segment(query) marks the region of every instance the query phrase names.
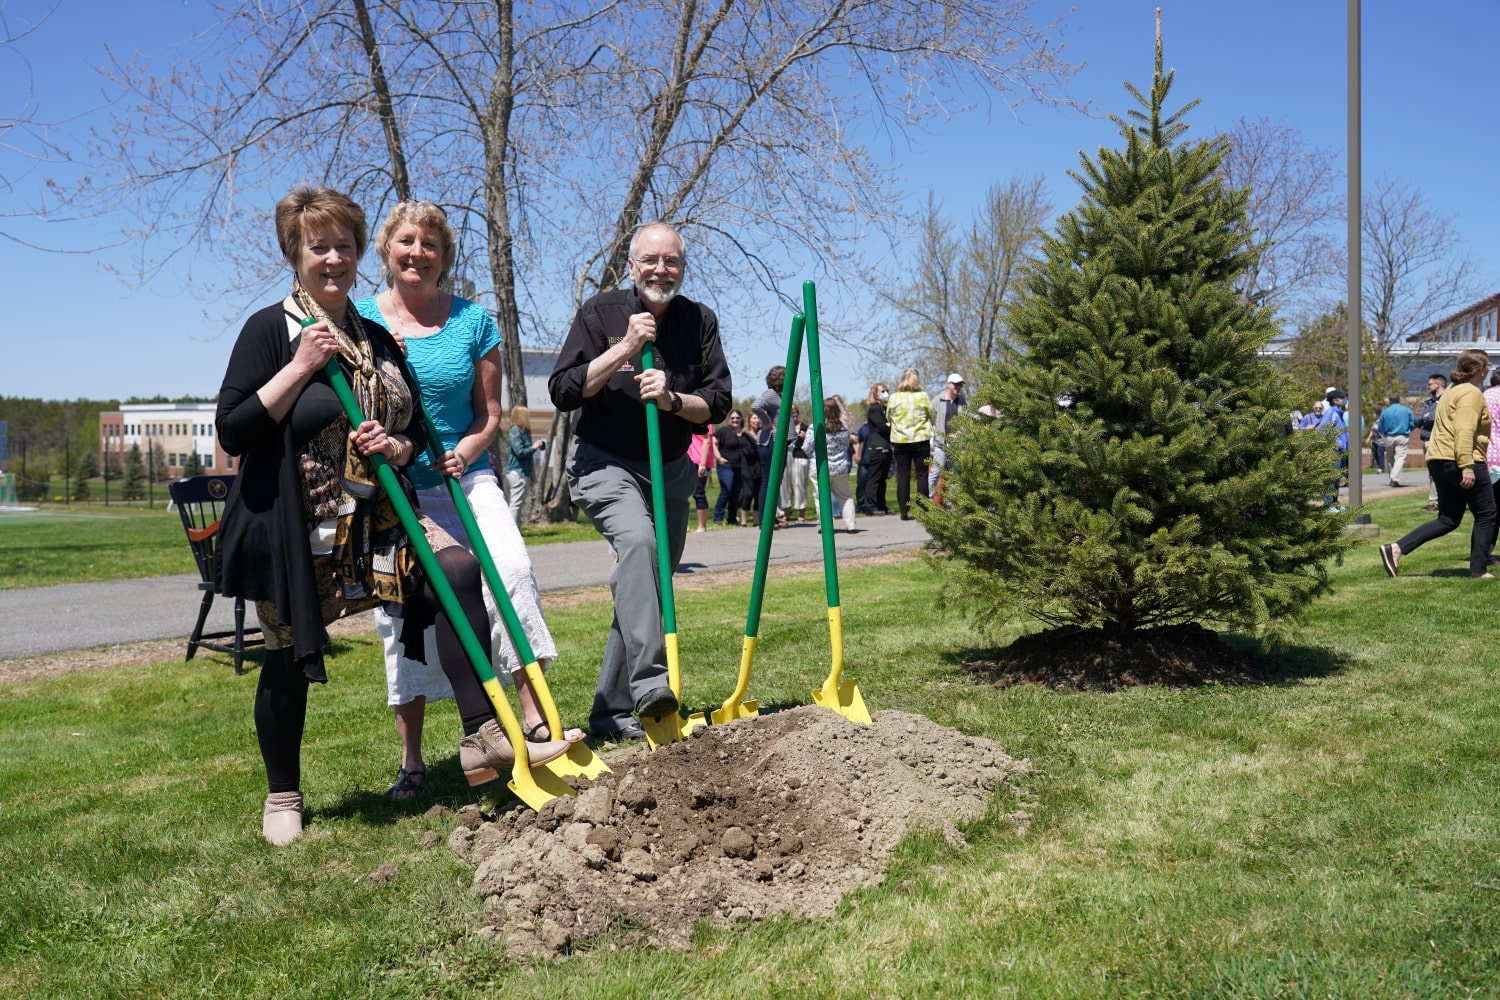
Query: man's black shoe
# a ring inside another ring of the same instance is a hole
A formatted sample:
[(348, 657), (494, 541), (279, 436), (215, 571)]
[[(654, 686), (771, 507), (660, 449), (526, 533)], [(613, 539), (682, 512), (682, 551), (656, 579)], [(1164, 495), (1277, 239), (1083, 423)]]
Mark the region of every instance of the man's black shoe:
[(677, 711), (679, 704), (679, 700), (669, 687), (664, 686), (648, 692), (637, 701), (635, 708), (636, 714), (642, 718), (658, 719)]
[(620, 730), (611, 732), (591, 731), (590, 735), (598, 739), (614, 742), (623, 742), (644, 739), (646, 735), (644, 729), (639, 723), (632, 721)]

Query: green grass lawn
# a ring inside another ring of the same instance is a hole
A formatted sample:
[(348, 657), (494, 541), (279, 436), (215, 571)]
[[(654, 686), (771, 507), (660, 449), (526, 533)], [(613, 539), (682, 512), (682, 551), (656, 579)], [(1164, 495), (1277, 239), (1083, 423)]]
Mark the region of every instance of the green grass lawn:
[[(0, 995), (23, 997), (621, 997), (1436, 997), (1497, 996), (1500, 964), (1500, 712), (1493, 583), (1465, 577), (1466, 530), (1420, 549), (1390, 581), (1369, 544), (1334, 569), (1337, 591), (1310, 612), (1299, 641), (1278, 655), (1279, 681), (1265, 686), (1086, 694), (990, 686), (960, 667), (978, 649), (962, 627), (935, 611), (936, 575), (918, 558), (843, 574), (847, 669), (871, 709), (903, 708), (988, 739), (1033, 764), (1034, 823), (1023, 833), (985, 819), (968, 825), (965, 849), (934, 835), (909, 838), (884, 884), (851, 895), (832, 919), (700, 930), (689, 953), (611, 952), (606, 942), (557, 963), (516, 964), (472, 933), (483, 921), (470, 870), (442, 845), (421, 850), (422, 835), (449, 831), (422, 811), (475, 800), (456, 767), (457, 722), (449, 704), (433, 708), (427, 734), (431, 790), (406, 808), (380, 797), (395, 772), (396, 749), (376, 643), (369, 637), (341, 644), (327, 687), (313, 690), (304, 755), (304, 788), (314, 818), (305, 839), (279, 852), (257, 835), (263, 780), (249, 711), (256, 675), (234, 676), (221, 656), (0, 686), (0, 846), (11, 864), (0, 884)], [(767, 599), (752, 695), (764, 705), (806, 702), (828, 667), (820, 574), (777, 579)], [(731, 690), (747, 592), (739, 584), (680, 594), (686, 702), (696, 708), (719, 703)], [(569, 719), (585, 715), (611, 606), (597, 601), (550, 612), (562, 655), (551, 683)], [(1389, 540), (1424, 518), (1416, 492), (1371, 505)], [(373, 884), (368, 875), (389, 862), (396, 878)]]
[[(197, 572), (177, 513), (164, 509), (164, 500), (158, 499), (156, 508), (116, 503), (43, 504), (37, 512), (0, 512), (0, 590)], [(575, 522), (522, 525), (522, 533), (528, 545), (597, 540), (600, 535), (580, 512)], [(718, 495), (718, 484), (711, 478), (707, 497), (711, 507)]]

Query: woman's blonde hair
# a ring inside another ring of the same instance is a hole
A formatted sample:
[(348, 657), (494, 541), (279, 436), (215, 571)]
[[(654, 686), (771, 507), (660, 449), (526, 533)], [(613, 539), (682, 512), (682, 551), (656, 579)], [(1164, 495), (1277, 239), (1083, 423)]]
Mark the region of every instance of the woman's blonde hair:
[(393, 207), (381, 226), (376, 239), (376, 250), (388, 286), (394, 285), (395, 276), (387, 264), (390, 245), (396, 231), (401, 225), (409, 223), (432, 229), (439, 234), (442, 245), (442, 262), (438, 282), (444, 282), (452, 269), (456, 254), (455, 237), (444, 210), (431, 201), (412, 200), (399, 202)]
[(512, 426), (521, 427), (530, 433), (530, 415), (528, 407), (521, 405), (516, 405), (511, 408), (510, 413), (510, 418)]
[(368, 241), (368, 225), (364, 211), (346, 194), (327, 187), (300, 186), (294, 189), (277, 203), (274, 214), (278, 244), (286, 260), (295, 267), (302, 240), (313, 229), (326, 225), (335, 225), (348, 230), (354, 238), (356, 260), (364, 254)]
[(899, 383), (897, 387), (897, 392), (918, 391), (921, 389), (921, 384), (917, 369), (909, 367), (904, 369)]
[(1471, 381), (1487, 372), (1489, 368), (1489, 358), (1486, 352), (1476, 349), (1471, 349), (1461, 352), (1457, 359), (1457, 366), (1451, 374), (1451, 380), (1453, 384)]

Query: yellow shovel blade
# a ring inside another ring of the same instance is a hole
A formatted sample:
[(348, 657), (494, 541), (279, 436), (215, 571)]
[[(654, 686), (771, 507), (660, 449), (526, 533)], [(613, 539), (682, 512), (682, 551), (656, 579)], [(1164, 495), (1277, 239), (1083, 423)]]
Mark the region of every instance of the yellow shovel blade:
[(598, 755), (583, 742), (579, 741), (573, 744), (564, 755), (541, 766), (559, 777), (575, 776), (593, 780), (611, 771)]
[(707, 724), (702, 714), (696, 714), (686, 719), (676, 712), (659, 719), (644, 718), (641, 722), (647, 736), (648, 742), (653, 750), (662, 745), (682, 740), (690, 735), (692, 731)]
[(534, 810), (539, 810), (551, 800), (566, 795), (574, 795), (578, 793), (544, 765), (536, 768), (523, 767), (518, 755), (517, 763), (508, 786), (517, 797)]
[(811, 692), (816, 705), (833, 710), (853, 722), (864, 725), (872, 725), (872, 719), (866, 708), (862, 697), (854, 681), (849, 679), (835, 688), (828, 684)]
[(757, 638), (746, 635), (743, 642), (741, 663), (735, 690), (719, 709), (712, 711), (711, 717), (714, 724), (722, 724), (739, 719), (758, 717), (758, 702), (754, 700), (742, 700), (748, 687), (754, 660)]
[(549, 801), (563, 795), (577, 795), (576, 791), (569, 786), (556, 774), (548, 770), (546, 766), (532, 767), (521, 727), (498, 680), (491, 678), (483, 682), (483, 686), (497, 714), (497, 718), (515, 752), (516, 758), (508, 788), (533, 810), (538, 810)]
[(758, 718), (758, 700), (747, 700), (731, 706), (723, 706), (713, 711), (710, 715), (713, 724), (720, 725), (740, 719)]

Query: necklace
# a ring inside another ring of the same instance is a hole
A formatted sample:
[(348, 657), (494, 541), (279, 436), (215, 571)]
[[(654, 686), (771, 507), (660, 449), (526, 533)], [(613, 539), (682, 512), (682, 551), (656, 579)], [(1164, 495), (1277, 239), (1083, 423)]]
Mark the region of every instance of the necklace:
[[(451, 298), (445, 293), (440, 293), (431, 300), (429, 316), (435, 314), (436, 320), (429, 322), (418, 315), (392, 288), (386, 292), (387, 301), (382, 310), (399, 328), (399, 332), (405, 337), (418, 338), (431, 336), (439, 332), (446, 323), (448, 314), (451, 309)], [(442, 309), (437, 307), (441, 301)], [(421, 311), (429, 311), (426, 307)]]

